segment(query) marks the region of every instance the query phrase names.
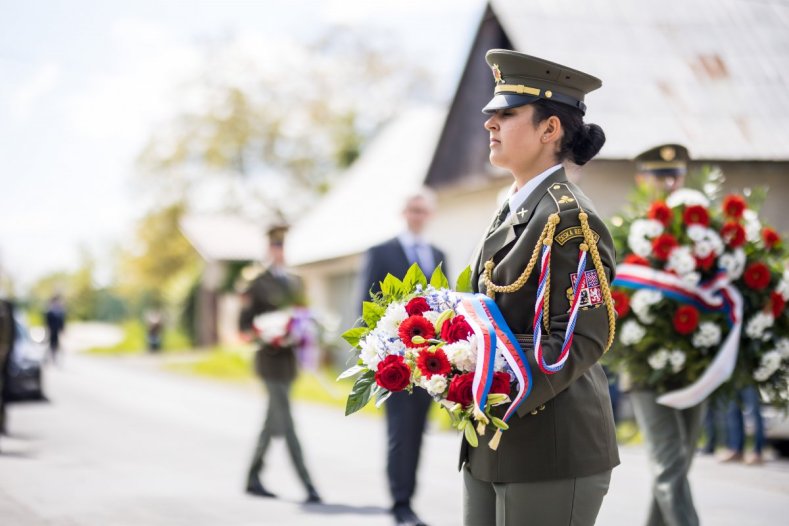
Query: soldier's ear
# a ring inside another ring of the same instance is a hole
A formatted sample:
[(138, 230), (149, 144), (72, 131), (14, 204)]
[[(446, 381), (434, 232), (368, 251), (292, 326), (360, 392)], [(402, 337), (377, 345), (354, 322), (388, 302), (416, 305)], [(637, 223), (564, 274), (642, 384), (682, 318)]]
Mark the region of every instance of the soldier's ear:
[(541, 141), (544, 143), (548, 143), (555, 142), (561, 139), (562, 128), (560, 119), (556, 116), (552, 115), (542, 122), (544, 127), (542, 132)]

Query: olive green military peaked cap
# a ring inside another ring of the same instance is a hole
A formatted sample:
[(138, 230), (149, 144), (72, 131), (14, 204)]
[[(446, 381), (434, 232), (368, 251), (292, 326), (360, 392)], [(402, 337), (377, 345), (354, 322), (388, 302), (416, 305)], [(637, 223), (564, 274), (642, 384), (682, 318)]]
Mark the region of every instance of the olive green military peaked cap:
[(271, 245), (283, 245), (285, 240), (286, 235), (289, 229), (289, 225), (282, 223), (276, 223), (268, 227), (267, 234), (268, 240)]
[(687, 164), (690, 159), (689, 153), (686, 147), (678, 144), (664, 144), (649, 149), (636, 156), (635, 160), (636, 164), (636, 170), (640, 173), (648, 173), (658, 177), (685, 175), (687, 170)]
[(495, 82), (494, 95), (490, 102), (482, 109), (483, 113), (492, 113), (498, 110), (525, 105), (540, 99), (550, 100), (575, 107), (585, 114), (586, 108), (584, 101), (585, 95), (601, 87), (603, 81), (593, 76), (582, 72), (550, 61), (513, 51), (501, 49), (492, 49), (487, 52), (486, 61), (492, 70)]

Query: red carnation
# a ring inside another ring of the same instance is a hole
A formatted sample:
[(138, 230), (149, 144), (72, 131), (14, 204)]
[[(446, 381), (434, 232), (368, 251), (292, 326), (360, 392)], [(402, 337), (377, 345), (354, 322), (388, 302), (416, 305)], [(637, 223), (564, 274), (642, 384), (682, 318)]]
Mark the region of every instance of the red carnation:
[(645, 266), (649, 266), (649, 261), (645, 258), (633, 253), (632, 253), (625, 256), (623, 262), (627, 264), (632, 264)]
[(781, 294), (777, 292), (773, 291), (770, 298), (770, 307), (774, 318), (778, 318), (783, 312), (786, 305), (786, 302)]
[(731, 221), (724, 224), (721, 230), (721, 236), (728, 246), (734, 248), (742, 246), (746, 240), (746, 233), (744, 227), (738, 223)]
[(444, 322), (441, 328), (441, 338), (448, 343), (453, 343), (462, 340), (468, 339), (473, 333), (472, 328), (465, 319), (463, 315), (458, 315), (453, 318)]
[(656, 201), (652, 203), (648, 212), (648, 218), (659, 221), (661, 223), (666, 227), (673, 220), (673, 213), (670, 207), (663, 201)]
[(761, 232), (763, 241), (767, 249), (771, 249), (781, 241), (780, 235), (772, 228), (768, 227), (764, 227)]
[(686, 207), (683, 216), (683, 220), (686, 225), (698, 224), (707, 227), (710, 219), (708, 210), (704, 207), (700, 205), (691, 205)]
[(412, 348), (418, 348), (430, 345), (426, 342), (419, 344), (413, 343), (412, 339), (416, 336), (420, 336), (426, 340), (431, 339), (435, 337), (435, 331), (432, 323), (421, 315), (411, 315), (402, 322), (399, 328), (399, 336), (406, 346)]
[(427, 301), (424, 297), (416, 297), (409, 301), (405, 308), (406, 311), (409, 316), (413, 316), (422, 315), (424, 312), (432, 310), (431, 309)]
[(743, 213), (747, 206), (745, 199), (741, 196), (733, 194), (729, 194), (723, 200), (723, 210), (725, 215), (731, 218), (738, 219), (742, 217)]
[(622, 318), (627, 315), (630, 311), (629, 298), (627, 294), (621, 291), (613, 290), (611, 292), (611, 296), (614, 302), (614, 308), (617, 314), (618, 318)]
[(453, 377), (450, 383), (447, 396), (447, 400), (461, 404), (464, 408), (471, 404), (473, 400), (472, 389), (474, 373), (467, 373)]
[(492, 385), (490, 391), (491, 394), (503, 394), (510, 395), (511, 386), (511, 379), (509, 373), (503, 372), (494, 372), (492, 381)]
[(664, 233), (654, 239), (652, 245), (653, 251), (656, 259), (663, 261), (667, 260), (672, 250), (680, 244), (673, 235)]
[(712, 251), (708, 256), (704, 257), (695, 257), (696, 261), (697, 267), (703, 270), (707, 271), (712, 267), (716, 260), (716, 254)]
[(416, 362), (417, 366), (425, 378), (429, 379), (434, 375), (448, 375), (451, 371), (451, 365), (445, 353), (442, 349), (437, 349), (435, 352), (425, 349), (419, 352)]
[(383, 361), (379, 362), (375, 376), (376, 383), (383, 388), (393, 392), (401, 391), (409, 385), (411, 372), (410, 368), (405, 362), (403, 357), (398, 355), (388, 355)]
[(678, 308), (673, 318), (673, 325), (675, 329), (679, 334), (686, 335), (691, 334), (697, 328), (699, 321), (699, 312), (696, 308), (686, 305)]
[(744, 271), (743, 280), (748, 287), (757, 290), (761, 290), (767, 287), (770, 283), (771, 275), (769, 268), (764, 263), (756, 262), (748, 266)]

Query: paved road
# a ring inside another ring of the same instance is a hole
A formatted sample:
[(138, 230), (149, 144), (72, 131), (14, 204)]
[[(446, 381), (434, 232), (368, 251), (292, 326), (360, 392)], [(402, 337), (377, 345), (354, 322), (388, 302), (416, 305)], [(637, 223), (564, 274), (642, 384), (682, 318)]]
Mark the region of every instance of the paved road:
[[(270, 451), (265, 483), (282, 497), (277, 500), (251, 498), (242, 493), (245, 466), (261, 421), (265, 400), (258, 390), (167, 373), (140, 361), (70, 355), (60, 368), (49, 369), (47, 389), (52, 403), (11, 405), (10, 420), (11, 437), (2, 439), (0, 459), (0, 522), (3, 526), (228, 525), (316, 525), (391, 526), (384, 476), (384, 421), (364, 416), (344, 417), (334, 410), (307, 404), (297, 404), (298, 428), (316, 483), (328, 504), (324, 506), (302, 506), (303, 492), (290, 466), (284, 445), (276, 442)], [(691, 478), (704, 525), (759, 526), (785, 524), (789, 500), (789, 463), (775, 461), (761, 468), (721, 465), (709, 458), (699, 458)], [(421, 485), (415, 507), (432, 526), (459, 525), (459, 478), (455, 468), (457, 438), (453, 433), (433, 431), (427, 435), (420, 475)], [(611, 489), (597, 524), (617, 526), (642, 524), (648, 500), (649, 477), (642, 448), (622, 448), (623, 465), (615, 470)]]

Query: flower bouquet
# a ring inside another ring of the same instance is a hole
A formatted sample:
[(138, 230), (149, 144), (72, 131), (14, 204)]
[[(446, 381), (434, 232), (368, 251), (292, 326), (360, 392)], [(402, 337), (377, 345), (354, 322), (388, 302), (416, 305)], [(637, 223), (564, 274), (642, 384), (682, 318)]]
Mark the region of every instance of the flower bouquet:
[[(277, 354), (283, 351), (294, 351), (301, 365), (310, 370), (317, 370), (319, 355), (320, 325), (308, 308), (304, 307), (292, 307), (259, 314), (253, 319), (252, 326), (255, 333), (255, 339), (259, 346), (260, 352), (268, 354)], [(260, 356), (256, 355), (256, 369), (259, 369), (258, 361)]]
[[(507, 421), (531, 390), (531, 374), (525, 357), (493, 301), (481, 295), (470, 294), (470, 269), (466, 269), (459, 278), (455, 290), (451, 290), (440, 266), (433, 274), (429, 282), (417, 265), (413, 265), (402, 280), (389, 274), (381, 284), (381, 292), (363, 304), (363, 326), (350, 329), (342, 335), (353, 347), (355, 363), (337, 379), (358, 376), (346, 403), (346, 415), (359, 410), (374, 398), (378, 407), (394, 392), (424, 389), (449, 412), (453, 426), (462, 431), (471, 446), (478, 446), (478, 434), (484, 434), (489, 424), (497, 431), (489, 446), (496, 449), (502, 431), (508, 428)], [(513, 401), (503, 413), (493, 414), (492, 408)]]
[(720, 267), (727, 257), (730, 240), (719, 213), (711, 207), (711, 200), (699, 190), (680, 189), (663, 200), (656, 200), (624, 217), (614, 217), (611, 228), (619, 259), (612, 294), (618, 316), (618, 340), (606, 359), (609, 365), (628, 374), (635, 387), (650, 389), (662, 394), (659, 402), (678, 408), (688, 407), (699, 403), (730, 376), (735, 363), (741, 323), (741, 303), (738, 292), (731, 287), (729, 273)]
[(744, 307), (744, 321), (737, 366), (731, 386), (738, 389), (750, 385), (755, 385), (767, 400), (784, 408), (789, 404), (789, 314), (786, 309), (786, 303), (789, 298), (789, 271), (787, 265), (789, 254), (779, 234), (774, 229), (761, 222), (754, 202), (758, 202), (764, 192), (749, 192), (749, 200), (739, 195), (729, 195), (724, 198), (722, 209), (724, 220), (725, 238), (731, 249), (723, 263), (734, 285), (742, 294)]

